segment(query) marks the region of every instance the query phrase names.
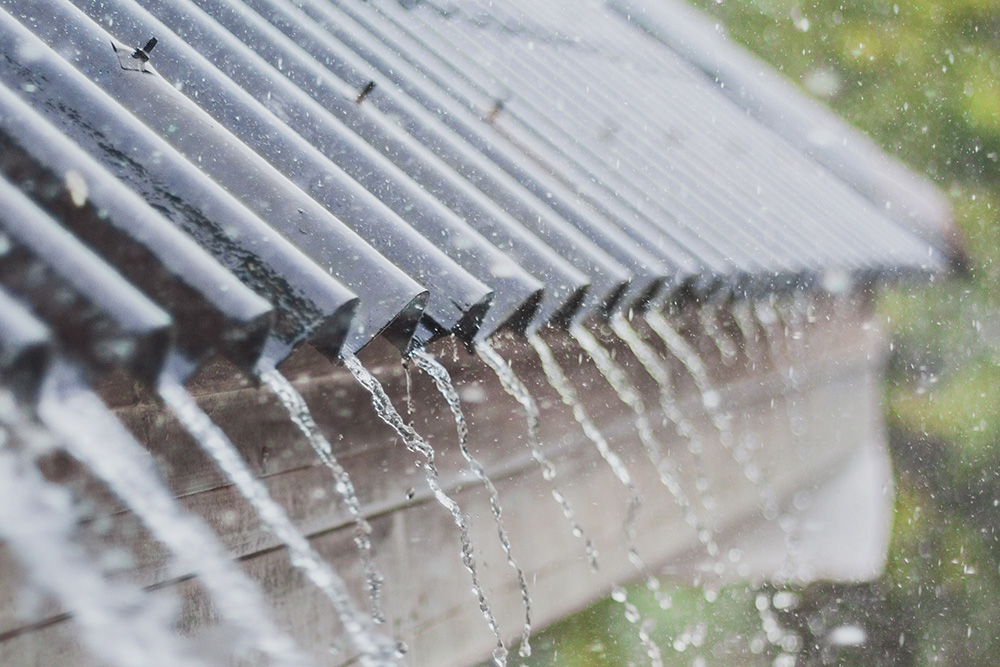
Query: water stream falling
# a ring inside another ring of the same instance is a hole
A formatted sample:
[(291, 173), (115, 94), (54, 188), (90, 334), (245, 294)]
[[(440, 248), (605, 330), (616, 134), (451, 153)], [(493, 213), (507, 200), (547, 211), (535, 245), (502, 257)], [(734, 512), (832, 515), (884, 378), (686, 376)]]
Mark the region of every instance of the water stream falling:
[[(538, 333), (529, 335), (528, 340), (538, 356), (548, 381), (566, 406), (570, 407), (576, 420), (589, 440), (594, 444), (600, 455), (630, 495), (624, 523), (624, 530), (630, 561), (645, 576), (646, 570), (635, 543), (636, 534), (635, 523), (641, 504), (641, 496), (626, 467), (588, 415), (573, 386), (563, 372), (551, 350)], [(626, 590), (615, 585), (611, 595), (616, 601), (625, 605), (626, 619), (639, 628), (639, 637), (654, 667), (662, 667), (663, 663), (659, 648), (651, 638), (648, 632), (647, 622), (643, 620), (637, 608), (628, 600)], [(656, 582), (651, 590), (657, 591), (658, 587)]]
[(210, 597), (219, 616), (239, 631), (243, 642), (261, 652), (275, 665), (288, 666), (308, 664), (287, 635), (280, 631), (271, 619), (267, 604), (259, 590), (230, 558), (214, 534), (205, 524), (182, 508), (162, 481), (151, 457), (104, 405), (102, 401), (71, 370), (62, 375), (53, 369), (45, 399), (38, 406), (39, 416), (54, 434), (58, 435), (69, 453), (86, 466), (142, 521), (154, 538), (167, 547), (180, 570), (194, 574)]
[(745, 354), (752, 370), (762, 369), (765, 361), (765, 351), (761, 343), (761, 336), (751, 303), (745, 299), (733, 303), (731, 310), (733, 318), (741, 332)]
[[(665, 418), (673, 424), (678, 435), (690, 442), (699, 436), (688, 417), (679, 408), (674, 397), (669, 369), (657, 353), (642, 338), (623, 315), (617, 314), (610, 319), (611, 328), (626, 344), (646, 371), (655, 381), (659, 389), (659, 403)], [(661, 475), (661, 481), (668, 489), (682, 510), (686, 522), (694, 529), (710, 558), (717, 559), (720, 551), (712, 528), (704, 524), (695, 511), (690, 500), (680, 484), (675, 464), (671, 459), (647, 448), (647, 453)], [(703, 483), (700, 479), (695, 482), (699, 494), (707, 493), (707, 478)], [(609, 358), (608, 373), (619, 374), (622, 370)], [(700, 499), (703, 506), (715, 505), (704, 497)], [(635, 410), (634, 399), (629, 397)], [(700, 444), (695, 448), (700, 452)]]
[(650, 310), (645, 313), (645, 318), (650, 327), (661, 339), (671, 353), (680, 360), (694, 380), (701, 396), (702, 405), (718, 432), (720, 442), (740, 466), (745, 478), (754, 485), (758, 493), (764, 517), (768, 520), (774, 520), (778, 514), (778, 502), (777, 497), (753, 456), (752, 450), (742, 445), (738, 447), (732, 430), (731, 417), (722, 413), (720, 409), (720, 395), (713, 385), (704, 362), (698, 354), (683, 337), (672, 327), (663, 314), (655, 310)]
[(361, 363), (354, 354), (344, 353), (343, 358), (345, 365), (360, 384), (371, 394), (373, 405), (379, 417), (397, 432), (409, 451), (423, 457), (427, 483), (438, 502), (448, 510), (460, 531), (462, 562), (471, 575), (473, 592), (478, 601), (479, 607), (497, 643), (492, 657), (497, 667), (505, 667), (508, 653), (500, 630), (491, 610), (490, 604), (480, 583), (472, 544), (466, 518), (458, 504), (444, 491), (436, 465), (434, 449), (410, 426), (404, 421), (392, 404), (380, 383)]
[(166, 667), (193, 667), (206, 664), (192, 653), (191, 646), (174, 631), (176, 601), (150, 595), (126, 581), (106, 579), (93, 560), (72, 539), (78, 519), (73, 499), (68, 491), (45, 480), (34, 465), (8, 448), (9, 433), (4, 427), (0, 432), (0, 488), (4, 493), (0, 505), (0, 538), (22, 565), (33, 586), (51, 596), (63, 610), (69, 613), (80, 628), (79, 638), (92, 654), (103, 663), (117, 667), (144, 667), (150, 665)]
[(288, 412), (291, 419), (303, 434), (324, 465), (332, 472), (334, 479), (334, 489), (344, 502), (354, 522), (354, 541), (358, 549), (366, 580), (372, 617), (380, 625), (385, 620), (379, 599), (384, 577), (376, 570), (373, 562), (371, 538), (372, 529), (362, 512), (362, 508), (350, 476), (336, 458), (332, 445), (319, 429), (305, 400), (288, 379), (272, 365), (262, 365), (257, 371), (260, 378), (278, 398)]
[(797, 436), (804, 436), (808, 429), (808, 420), (804, 412), (800, 399), (803, 387), (807, 383), (805, 357), (805, 321), (807, 314), (808, 304), (802, 303), (796, 298), (786, 303), (778, 302), (775, 309), (783, 325), (784, 334), (784, 357), (787, 363), (787, 401), (791, 430)]
[(731, 366), (737, 361), (739, 356), (737, 347), (725, 332), (719, 322), (723, 306), (722, 300), (706, 305), (698, 310), (698, 318), (703, 329), (719, 351), (722, 363), (726, 366)]
[(555, 465), (547, 457), (541, 447), (539, 432), (540, 411), (536, 402), (527, 388), (521, 381), (507, 362), (488, 342), (482, 341), (476, 344), (475, 349), (482, 360), (494, 371), (506, 392), (517, 401), (524, 411), (527, 425), (528, 447), (533, 458), (541, 468), (543, 478), (551, 484), (551, 493), (561, 510), (570, 527), (572, 535), (585, 541), (585, 552), (592, 571), (597, 572), (599, 567), (597, 550), (576, 518), (575, 513), (568, 499), (555, 483), (557, 472)]
[(511, 543), (503, 522), (501, 505), (498, 492), (482, 465), (468, 450), (468, 427), (457, 391), (445, 366), (424, 349), (417, 349), (410, 354), (417, 366), (433, 380), (439, 392), (443, 396), (451, 411), (455, 421), (460, 451), (471, 469), (486, 489), (488, 493), (493, 517), (497, 527), (498, 536), (510, 567), (515, 570), (525, 612), (525, 617), (519, 651), (520, 657), (529, 657), (531, 653), (530, 639), (532, 624), (531, 619), (532, 603), (524, 573), (513, 556)]
[(322, 591), (331, 602), (335, 612), (346, 634), (360, 654), (360, 663), (366, 667), (385, 667), (398, 664), (399, 648), (377, 633), (367, 617), (358, 612), (342, 579), (313, 549), (304, 535), (295, 527), (282, 508), (270, 497), (265, 486), (256, 478), (226, 435), (200, 408), (179, 382), (167, 376), (158, 386), (159, 395), (195, 441), (215, 462), (230, 481), (252, 506), (265, 526), (288, 548), (291, 564), (302, 571), (313, 584)]
[[(668, 490), (685, 513), (685, 518), (693, 522), (696, 532), (700, 533), (700, 521), (694, 513), (691, 504), (681, 486), (674, 465), (666, 459), (662, 445), (656, 438), (642, 397), (622, 367), (618, 364), (590, 331), (577, 323), (570, 327), (570, 334), (590, 357), (601, 374), (621, 401), (633, 411), (636, 430), (649, 459), (653, 462), (661, 482)], [(632, 544), (628, 555), (644, 578), (646, 585), (662, 608), (666, 609), (671, 606), (671, 601), (661, 588), (661, 582), (652, 574)]]

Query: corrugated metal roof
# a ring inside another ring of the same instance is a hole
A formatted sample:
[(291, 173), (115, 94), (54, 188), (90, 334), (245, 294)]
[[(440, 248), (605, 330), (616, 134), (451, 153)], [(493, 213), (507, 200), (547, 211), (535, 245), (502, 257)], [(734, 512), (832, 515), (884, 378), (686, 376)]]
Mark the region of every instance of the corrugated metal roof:
[[(704, 296), (723, 288), (741, 294), (815, 284), (826, 271), (845, 271), (863, 280), (939, 270), (944, 264), (934, 238), (921, 239), (778, 133), (747, 114), (689, 61), (622, 15), (624, 5), (595, 2), (430, 3), (246, 0), (0, 0), (0, 137), (5, 230), (17, 231), (16, 207), (31, 208), (33, 218), (65, 226), (123, 278), (118, 288), (73, 287), (95, 309), (75, 313), (100, 319), (134, 285), (162, 315), (191, 371), (209, 352), (220, 351), (247, 368), (263, 356), (278, 361), (307, 339), (325, 352), (356, 351), (381, 332), (401, 348), (452, 333), (469, 340), (507, 328), (520, 331), (671, 299), (682, 289)], [(47, 334), (19, 313), (0, 332), (5, 358), (15, 365), (27, 349), (45, 349)], [(64, 304), (45, 312), (23, 285), (5, 277), (3, 287), (30, 304), (66, 348), (81, 329), (60, 329), (74, 311)], [(39, 252), (37, 260), (56, 271), (60, 259)], [(148, 352), (141, 375), (159, 371)], [(117, 336), (115, 326), (93, 325), (102, 336)], [(136, 47), (157, 38), (147, 52)]]

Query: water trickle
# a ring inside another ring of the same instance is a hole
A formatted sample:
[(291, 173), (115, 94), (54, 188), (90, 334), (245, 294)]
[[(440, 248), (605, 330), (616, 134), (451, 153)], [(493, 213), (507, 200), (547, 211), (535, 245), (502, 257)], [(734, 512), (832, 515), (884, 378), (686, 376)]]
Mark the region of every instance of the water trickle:
[(723, 308), (722, 301), (714, 303), (707, 304), (698, 311), (699, 322), (706, 333), (719, 351), (722, 363), (727, 366), (731, 366), (739, 359), (738, 350), (734, 342), (725, 332), (719, 322)]
[(667, 348), (686, 368), (694, 380), (699, 391), (704, 409), (709, 415), (721, 434), (727, 434), (729, 442), (724, 444), (731, 444), (732, 436), (728, 424), (723, 423), (723, 417), (719, 409), (721, 401), (718, 391), (714, 388), (703, 360), (684, 338), (671, 326), (663, 314), (655, 310), (648, 310), (645, 314), (645, 318), (650, 327), (663, 341)]
[[(628, 346), (643, 367), (656, 383), (659, 389), (659, 402), (664, 417), (674, 424), (677, 434), (690, 442), (698, 436), (692, 423), (677, 406), (673, 393), (670, 371), (656, 352), (642, 338), (623, 315), (617, 314), (611, 318), (611, 328)], [(661, 480), (681, 508), (686, 522), (695, 530), (707, 553), (712, 559), (717, 559), (720, 553), (712, 528), (705, 525), (694, 510), (691, 502), (680, 483), (674, 462), (659, 451), (647, 447), (647, 453), (660, 474)], [(696, 491), (703, 496), (700, 501), (705, 508), (714, 506), (714, 502), (705, 497), (708, 492), (708, 478), (701, 479), (703, 466), (699, 465), (699, 478), (696, 482)], [(617, 374), (620, 370), (613, 370), (609, 368), (609, 372)], [(695, 449), (700, 452), (700, 445)]]
[(333, 474), (335, 491), (343, 500), (354, 521), (354, 540), (359, 552), (367, 584), (372, 617), (379, 625), (385, 621), (380, 601), (380, 594), (384, 578), (376, 569), (373, 562), (371, 538), (372, 528), (363, 515), (361, 505), (349, 474), (338, 461), (334, 454), (332, 445), (319, 429), (305, 400), (288, 379), (272, 366), (264, 366), (258, 369), (259, 377), (279, 399), (288, 412), (291, 419), (306, 438), (322, 462)]
[(742, 300), (732, 304), (731, 313), (742, 335), (743, 345), (746, 356), (752, 370), (763, 368), (765, 359), (765, 351), (761, 343), (761, 337), (757, 322), (754, 316), (753, 309), (749, 301)]
[[(127, 581), (106, 579), (92, 559), (71, 539), (78, 519), (70, 492), (45, 480), (35, 466), (8, 448), (9, 433), (0, 427), (0, 487), (3, 491), (3, 500), (0, 504), (0, 537), (22, 564), (32, 585), (52, 596), (80, 628), (79, 637), (94, 656), (104, 663), (118, 667), (206, 665), (193, 654), (188, 642), (174, 633), (176, 601), (148, 594)], [(26, 433), (26, 439), (33, 437), (34, 433)]]
[(661, 312), (651, 310), (646, 312), (645, 319), (652, 329), (662, 340), (670, 352), (679, 359), (694, 380), (701, 396), (703, 406), (719, 434), (719, 441), (741, 467), (744, 477), (754, 485), (758, 492), (764, 517), (769, 520), (777, 518), (778, 508), (777, 497), (755, 460), (751, 451), (741, 443), (737, 448), (729, 414), (724, 414), (720, 409), (720, 395), (713, 385), (704, 362), (698, 354), (669, 323)]
[(406, 392), (405, 397), (405, 402), (407, 414), (411, 418), (415, 413), (415, 408), (413, 400), (412, 387), (412, 382), (411, 363), (409, 357), (404, 357), (402, 361), (402, 366), (404, 374)]
[[(686, 518), (694, 522), (696, 532), (700, 533), (700, 521), (694, 513), (691, 504), (681, 486), (672, 465), (668, 466), (661, 445), (654, 434), (645, 405), (639, 392), (623, 369), (593, 335), (581, 325), (575, 324), (570, 329), (570, 334), (588, 354), (601, 374), (622, 402), (633, 410), (635, 426), (647, 455), (656, 468), (661, 482), (668, 490), (686, 513)], [(630, 556), (645, 579), (647, 587), (661, 606), (669, 606), (669, 601), (664, 597), (659, 580), (650, 572), (633, 545), (630, 545)]]
[(540, 411), (535, 400), (507, 362), (489, 343), (483, 341), (476, 344), (476, 351), (486, 364), (494, 371), (505, 391), (521, 405), (527, 422), (528, 447), (533, 458), (540, 467), (544, 479), (550, 483), (552, 496), (559, 506), (574, 536), (585, 540), (585, 552), (592, 571), (596, 572), (599, 566), (597, 550), (576, 518), (575, 513), (567, 497), (555, 484), (557, 473), (555, 465), (547, 458), (542, 449), (539, 434)]
[(784, 357), (787, 364), (787, 378), (786, 383), (788, 399), (788, 407), (791, 430), (795, 436), (804, 436), (808, 429), (808, 420), (802, 408), (800, 397), (806, 383), (805, 344), (805, 321), (807, 305), (797, 298), (785, 303), (777, 304), (776, 311), (784, 326)]
[[(58, 381), (63, 386), (52, 386), (39, 406), (39, 416), (54, 434), (58, 435), (69, 453), (89, 468), (148, 528), (153, 537), (169, 549), (180, 570), (193, 573), (210, 596), (220, 617), (238, 630), (246, 643), (270, 658), (272, 664), (289, 666), (308, 664), (292, 642), (271, 620), (266, 601), (259, 591), (234, 563), (208, 527), (183, 509), (160, 479), (154, 463), (145, 450), (109, 411), (99, 397), (90, 390), (71, 372)], [(50, 377), (50, 385), (57, 383), (54, 370)]]
[(480, 610), (496, 639), (497, 644), (493, 652), (494, 663), (499, 667), (505, 667), (508, 653), (504, 645), (502, 635), (491, 610), (490, 604), (479, 581), (477, 567), (466, 518), (458, 504), (444, 491), (436, 465), (434, 448), (404, 421), (392, 404), (380, 383), (361, 363), (353, 354), (343, 354), (344, 364), (360, 384), (371, 394), (373, 405), (379, 417), (397, 432), (410, 452), (418, 454), (424, 458), (424, 467), (427, 483), (438, 502), (448, 510), (460, 532), (462, 562), (472, 577), (472, 590), (478, 601)]
[[(626, 467), (588, 415), (573, 386), (565, 375), (547, 344), (538, 334), (531, 334), (527, 339), (539, 357), (548, 382), (559, 395), (564, 404), (571, 408), (575, 419), (619, 481), (627, 490), (629, 498), (624, 525), (624, 530), (629, 560), (646, 579), (647, 585), (655, 594), (658, 584), (653, 577), (647, 575), (648, 570), (637, 549), (635, 522), (641, 506), (641, 496)], [(654, 665), (662, 665), (659, 649), (649, 636), (645, 622), (638, 622), (640, 639)], [(640, 619), (638, 609), (628, 602), (625, 590), (616, 586), (613, 595), (615, 600), (626, 605), (626, 617), (633, 615)], [(579, 334), (574, 331), (575, 327), (571, 331), (575, 337)]]
[(367, 667), (385, 667), (398, 664), (399, 651), (397, 647), (377, 633), (367, 618), (356, 609), (341, 578), (312, 548), (305, 536), (295, 527), (281, 507), (270, 497), (265, 486), (256, 478), (228, 438), (200, 408), (179, 382), (167, 378), (158, 385), (159, 395), (195, 441), (216, 463), (229, 480), (253, 507), (263, 524), (288, 548), (291, 564), (302, 571), (313, 584), (322, 591), (331, 602), (344, 631), (360, 654), (360, 662)]
[(439, 392), (444, 397), (455, 420), (460, 451), (474, 473), (487, 490), (494, 519), (497, 526), (498, 536), (507, 558), (508, 565), (515, 570), (525, 612), (525, 618), (519, 650), (520, 657), (529, 657), (531, 653), (530, 639), (531, 633), (531, 600), (525, 576), (513, 555), (509, 537), (503, 522), (501, 505), (498, 492), (482, 465), (468, 450), (468, 427), (458, 394), (446, 368), (425, 349), (417, 349), (411, 355), (420, 369), (432, 378)]

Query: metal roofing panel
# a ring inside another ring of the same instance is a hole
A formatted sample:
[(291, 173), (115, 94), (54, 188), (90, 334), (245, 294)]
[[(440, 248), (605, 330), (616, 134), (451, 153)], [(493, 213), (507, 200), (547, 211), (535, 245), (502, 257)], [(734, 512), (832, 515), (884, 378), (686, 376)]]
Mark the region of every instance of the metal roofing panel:
[(162, 219), (156, 212), (14, 94), (10, 89), (0, 86), (0, 169), (47, 211), (98, 252), (119, 271), (175, 316), (180, 351), (196, 360), (214, 348), (236, 360), (257, 360), (272, 323), (271, 305), (246, 288), (187, 236)]
[[(4, 238), (5, 251), (0, 258), (0, 282), (17, 300), (30, 305), (33, 314), (52, 328), (66, 352), (96, 373), (121, 368), (150, 383), (156, 381), (172, 343), (172, 322), (170, 316), (147, 298), (5, 178), (0, 177), (0, 233)], [(11, 163), (8, 150), (0, 150), (5, 167)]]
[(0, 288), (0, 376), (3, 380), (3, 385), (14, 392), (16, 396), (29, 404), (34, 402), (51, 357), (53, 341), (51, 331), (48, 326), (38, 319), (25, 307), (18, 303), (8, 291)]
[[(667, 252), (658, 256), (630, 240), (628, 236), (612, 233), (617, 221), (599, 220), (593, 211), (585, 210), (574, 201), (575, 193), (565, 197), (565, 185), (556, 181), (539, 169), (534, 169), (521, 153), (503, 149), (503, 144), (481, 133), (482, 120), (475, 118), (466, 118), (467, 112), (462, 108), (449, 104), (448, 96), (438, 91), (429, 93), (419, 82), (420, 77), (413, 72), (408, 59), (390, 51), (372, 39), (362, 45), (363, 31), (353, 28), (351, 14), (346, 10), (335, 19), (323, 21), (323, 25), (339, 39), (348, 44), (428, 109), (437, 112), (452, 131), (458, 133), (517, 182), (632, 272), (633, 278), (623, 302), (629, 303), (651, 291), (658, 284), (674, 279), (679, 270), (678, 261), (687, 262), (689, 258), (672, 260)], [(320, 11), (332, 13), (334, 4), (325, 4)], [(308, 3), (313, 8), (317, 3)]]
[[(480, 279), (494, 287), (498, 294), (488, 315), (497, 325), (504, 320), (491, 311), (507, 312), (498, 301), (505, 290), (492, 282), (502, 275), (519, 270), (512, 258), (543, 283), (546, 291), (539, 311), (541, 322), (545, 322), (586, 286), (586, 278), (513, 220), (508, 214), (485, 197), (426, 148), (365, 102), (368, 96), (382, 94), (374, 80), (359, 88), (365, 92), (364, 98), (315, 59), (323, 53), (324, 44), (308, 43), (309, 51), (299, 31), (294, 41), (244, 5), (228, 0), (200, 0), (196, 3), (242, 41), (345, 125), (329, 129), (336, 134), (350, 129), (423, 187), (428, 200), (433, 195), (494, 244), (509, 254), (479, 263)], [(476, 236), (455, 230), (452, 245), (464, 246)], [(401, 202), (404, 210), (396, 212), (420, 229), (420, 218), (408, 218), (407, 204)], [(219, 55), (215, 61), (227, 63), (227, 71), (234, 75), (228, 58)], [(392, 180), (380, 175), (375, 187)], [(293, 11), (291, 7), (280, 5), (274, 12)], [(495, 327), (486, 325), (481, 333), (491, 333)], [(350, 158), (339, 163), (353, 166)], [(309, 29), (296, 23), (292, 29)], [(409, 178), (395, 178), (404, 184)], [(370, 168), (371, 174), (384, 171)], [(452, 254), (453, 259), (461, 261), (458, 254)], [(462, 263), (471, 270), (478, 267)], [(358, 180), (364, 184), (364, 172)]]
[[(447, 18), (432, 10), (419, 11), (424, 19), (449, 35), (464, 59), (478, 57), (485, 65), (480, 71), (504, 72), (497, 84), (510, 94), (496, 123), (501, 125), (519, 113), (544, 126), (544, 131), (525, 123), (536, 139), (563, 136), (560, 146), (581, 155), (579, 145), (589, 133), (591, 143), (604, 135), (605, 149), (617, 150), (618, 167), (645, 183), (646, 189), (669, 204), (700, 215), (685, 220), (700, 223), (700, 234), (711, 234), (713, 226), (728, 224), (729, 234), (755, 245), (754, 256), (777, 255), (788, 267), (814, 270), (818, 266), (845, 266), (862, 273), (873, 268), (872, 251), (926, 267), (926, 254), (898, 232), (885, 237), (885, 220), (876, 212), (855, 206), (860, 198), (842, 192), (838, 209), (818, 208), (831, 185), (820, 178), (802, 183), (802, 157), (785, 146), (771, 163), (760, 158), (761, 150), (741, 155), (719, 151), (728, 145), (718, 128), (737, 127), (730, 136), (768, 143), (770, 132), (748, 121), (715, 92), (688, 85), (693, 79), (673, 53), (647, 50), (651, 42), (627, 24), (593, 6), (523, 3), (520, 9), (531, 16), (509, 15), (504, 8), (465, 3), (451, 6)], [(640, 150), (661, 136), (637, 131), (686, 114), (695, 123), (689, 152), (683, 144), (659, 151)], [(762, 192), (746, 191), (752, 178), (767, 185)], [(715, 157), (707, 169), (704, 164), (706, 152)], [(662, 91), (669, 89), (673, 92), (673, 105)], [(657, 101), (643, 107), (644, 95)], [(783, 182), (799, 178), (794, 189)], [(675, 188), (662, 187), (672, 181)]]
[[(172, 2), (144, 0), (144, 7), (190, 44), (242, 88), (249, 91), (268, 91), (260, 99), (261, 103), (397, 215), (463, 268), (494, 290), (491, 306), (483, 321), (487, 333), (491, 333), (512, 319), (530, 320), (544, 286), (418, 185), (401, 169), (344, 126), (326, 109), (233, 35), (196, 7)], [(294, 66), (296, 59), (309, 56), (287, 51), (281, 61), (282, 68)], [(424, 283), (454, 296), (458, 289), (421, 278)], [(242, 36), (257, 47), (267, 37), (256, 33)], [(392, 248), (404, 245), (400, 239), (386, 239)], [(388, 233), (385, 223), (376, 219), (370, 224), (381, 225), (381, 233)], [(417, 252), (411, 243), (408, 252)]]
[[(244, 89), (223, 74), (206, 58), (152, 15), (130, 0), (75, 0), (75, 4), (106, 29), (133, 36), (157, 35), (156, 71), (182, 89), (182, 93), (212, 115), (215, 120), (264, 158), (299, 188), (359, 234), (372, 246), (428, 289), (430, 294), (425, 314), (427, 327), (433, 332), (452, 332), (470, 338), (476, 332), (492, 298), (491, 290), (450, 259), (433, 244), (400, 219), (395, 213), (332, 162), (320, 151), (258, 101), (270, 92), (270, 82), (255, 81), (252, 88)], [(189, 15), (182, 25), (189, 37), (204, 29)], [(129, 46), (119, 51), (130, 54), (133, 49)]]
[(959, 262), (963, 253), (956, 231), (951, 225), (951, 210), (948, 201), (930, 183), (888, 155), (868, 137), (848, 124), (829, 109), (804, 95), (754, 55), (737, 46), (715, 28), (711, 19), (681, 2), (644, 2), (640, 0), (608, 0), (608, 6), (658, 39), (708, 75), (722, 91), (757, 119), (774, 130), (872, 201), (888, 217), (919, 234)]
[(1, 4), (17, 13), (32, 25), (32, 31), (49, 43), (60, 43), (66, 25), (74, 25), (78, 48), (62, 53), (81, 71), (131, 111), (243, 203), (305, 251), (314, 261), (360, 296), (360, 304), (344, 347), (355, 352), (381, 332), (401, 348), (407, 346), (427, 299), (426, 290), (372, 248), (365, 241), (215, 121), (162, 77), (121, 69), (113, 58), (108, 34), (70, 5), (52, 0), (42, 0), (45, 4), (5, 0)]
[[(396, 53), (404, 54), (407, 64), (417, 68), (420, 74), (439, 88), (437, 98), (452, 96), (465, 113), (488, 120), (497, 128), (496, 120), (504, 114), (493, 111), (502, 109), (506, 95), (489, 94), (478, 88), (478, 80), (492, 76), (488, 71), (468, 77), (462, 69), (463, 52), (451, 49), (447, 42), (440, 41), (433, 29), (416, 34), (410, 31), (415, 21), (412, 13), (388, 2), (378, 7), (386, 13), (379, 15), (368, 9), (363, 25), (385, 42), (385, 46)], [(567, 160), (543, 136), (541, 141), (515, 142), (518, 150), (525, 151), (543, 163), (543, 171), (552, 170), (554, 176), (560, 176), (590, 203), (611, 214), (630, 221), (642, 230), (657, 229), (657, 224), (643, 212), (646, 194), (638, 190), (636, 199), (629, 198), (632, 185), (623, 181), (623, 188), (611, 189), (607, 184), (621, 178), (613, 166), (607, 166), (607, 173), (592, 170), (606, 159), (599, 151), (584, 165)], [(671, 245), (701, 262), (703, 271), (732, 271), (732, 261), (717, 250), (680, 228), (665, 230), (660, 228), (650, 233), (663, 235)], [(343, 4), (341, 10), (361, 20), (360, 14), (368, 5)], [(500, 141), (512, 138), (501, 133), (491, 132), (490, 137)], [(549, 176), (546, 183), (560, 180)]]
[[(236, 277), (275, 307), (276, 316), (266, 354), (272, 360), (281, 358), (296, 344), (307, 339), (322, 350), (335, 354), (346, 335), (357, 297), (188, 161), (166, 142), (9, 16), (0, 11), (0, 50), (8, 55), (8, 66), (0, 67), (0, 81), (19, 94), (37, 111), (143, 198), (163, 216), (188, 233)], [(24, 61), (25, 52), (39, 56)]]
[[(436, 115), (433, 105), (418, 111), (398, 95), (389, 95), (384, 92), (397, 88), (390, 77), (387, 83), (378, 85), (366, 99), (365, 104), (376, 106), (399, 123), (472, 183), (563, 256), (588, 273), (593, 283), (582, 312), (588, 312), (621, 295), (622, 284), (629, 278), (621, 266), (593, 244), (587, 237), (558, 217), (547, 206), (494, 164), (485, 158), (447, 125), (448, 116)], [(322, 44), (311, 42), (309, 50), (322, 53), (322, 62), (338, 75), (354, 85), (362, 86), (370, 80), (387, 81), (379, 76), (393, 77), (394, 68), (387, 66), (380, 72), (371, 72), (369, 66), (346, 46), (329, 40)], [(331, 7), (311, 4), (302, 8), (311, 14), (315, 12), (325, 30), (335, 30), (336, 22), (330, 18)], [(268, 18), (286, 33), (293, 32), (291, 23), (274, 9), (253, 1), (253, 6), (262, 10)], [(367, 71), (359, 80), (358, 71)]]
[[(688, 201), (690, 193), (682, 190), (665, 190), (656, 179), (641, 171), (631, 171), (630, 166), (584, 132), (569, 131), (566, 127), (576, 116), (585, 115), (587, 102), (569, 98), (559, 77), (539, 75), (521, 63), (515, 68), (499, 59), (498, 48), (518, 50), (518, 43), (485, 49), (464, 31), (480, 30), (477, 19), (466, 17), (460, 26), (455, 23), (463, 18), (458, 9), (446, 17), (431, 9), (408, 12), (412, 19), (406, 24), (426, 41), (428, 54), (441, 53), (451, 75), (439, 85), (450, 94), (462, 97), (463, 103), (474, 108), (486, 109), (503, 99), (503, 111), (493, 118), (493, 124), (547, 161), (552, 167), (576, 174), (586, 180), (612, 183), (617, 195), (631, 192), (637, 207), (671, 235), (683, 240), (688, 248), (695, 248), (698, 241), (716, 250), (702, 257), (706, 263), (719, 250), (741, 270), (756, 274), (780, 272), (799, 273), (798, 258), (780, 257), (780, 250), (757, 244), (758, 248), (733, 242), (732, 235), (718, 231), (703, 206)], [(380, 3), (379, 7), (387, 12), (402, 13), (402, 9), (390, 3)], [(542, 111), (523, 101), (526, 96), (541, 101)], [(541, 58), (536, 67), (544, 69), (548, 66)], [(489, 41), (496, 36), (486, 33), (482, 39)], [(436, 70), (442, 77), (446, 75), (439, 66)], [(533, 55), (523, 57), (533, 63)], [(734, 233), (738, 239), (740, 232), (738, 226)], [(396, 25), (404, 25), (401, 17)], [(472, 57), (479, 53), (481, 61)]]

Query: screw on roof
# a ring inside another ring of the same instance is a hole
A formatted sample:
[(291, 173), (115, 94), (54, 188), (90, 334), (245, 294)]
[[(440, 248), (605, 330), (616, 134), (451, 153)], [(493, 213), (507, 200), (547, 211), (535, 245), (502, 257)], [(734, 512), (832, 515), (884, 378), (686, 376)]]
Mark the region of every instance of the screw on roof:
[(362, 89), (359, 93), (355, 100), (356, 104), (361, 104), (365, 99), (375, 88), (377, 84), (374, 80), (370, 80)]
[(157, 43), (159, 41), (153, 36), (144, 46), (136, 49), (132, 54), (132, 58), (138, 59), (145, 63), (149, 60), (150, 53)]

